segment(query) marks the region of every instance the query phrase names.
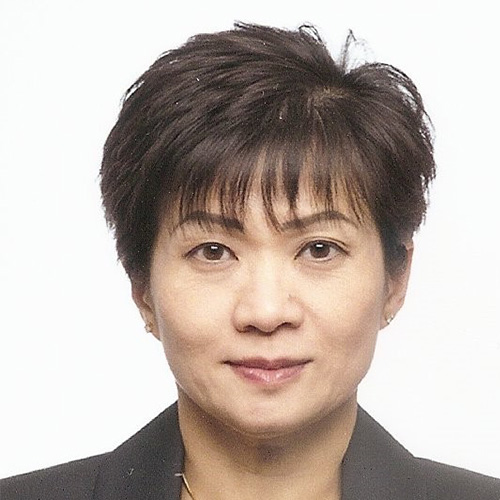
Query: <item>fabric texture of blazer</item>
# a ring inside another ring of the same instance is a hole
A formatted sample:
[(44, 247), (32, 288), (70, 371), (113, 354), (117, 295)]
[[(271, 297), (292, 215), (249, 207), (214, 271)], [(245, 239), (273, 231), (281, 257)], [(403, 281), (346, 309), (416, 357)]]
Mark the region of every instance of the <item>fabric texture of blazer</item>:
[[(177, 407), (175, 403), (130, 439), (113, 451), (105, 454), (6, 479), (0, 481), (0, 500), (180, 500), (181, 480), (177, 474), (182, 471), (184, 450), (179, 429)], [(500, 480), (453, 467), (414, 457), (405, 449), (363, 410), (359, 408), (355, 428), (342, 465), (342, 500), (500, 500)]]

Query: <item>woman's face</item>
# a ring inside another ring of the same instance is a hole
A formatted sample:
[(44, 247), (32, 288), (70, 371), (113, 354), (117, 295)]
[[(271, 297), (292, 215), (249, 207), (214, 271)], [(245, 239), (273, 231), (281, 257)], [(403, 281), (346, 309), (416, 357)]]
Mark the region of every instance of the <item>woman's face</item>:
[[(379, 330), (401, 305), (405, 295), (407, 272), (396, 279), (388, 277), (385, 271), (383, 251), (378, 233), (370, 223), (360, 225), (349, 211), (326, 212), (306, 196), (300, 196), (295, 218), (284, 200), (276, 203), (275, 210), (281, 224), (278, 231), (267, 221), (260, 197), (254, 196), (248, 203), (243, 224), (231, 221), (227, 230), (221, 223), (216, 203), (205, 212), (194, 214), (175, 227), (170, 220), (163, 220), (153, 252), (150, 283), (147, 288), (134, 287), (134, 297), (144, 318), (152, 324), (153, 332), (162, 342), (167, 359), (178, 385), (180, 400), (188, 400), (194, 408), (239, 432), (252, 436), (276, 436), (296, 431), (329, 415), (337, 408), (353, 398), (359, 383), (369, 368)], [(199, 224), (200, 219), (211, 224)]]

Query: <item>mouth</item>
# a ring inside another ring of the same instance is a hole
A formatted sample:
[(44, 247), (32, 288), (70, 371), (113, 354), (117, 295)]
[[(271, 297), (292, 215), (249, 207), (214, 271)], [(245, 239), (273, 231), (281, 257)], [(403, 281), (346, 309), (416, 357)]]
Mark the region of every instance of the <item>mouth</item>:
[(292, 380), (300, 376), (306, 365), (310, 363), (311, 359), (302, 359), (280, 358), (275, 359), (257, 358), (248, 358), (244, 359), (226, 362), (239, 377), (248, 382), (260, 385), (269, 386), (279, 385)]

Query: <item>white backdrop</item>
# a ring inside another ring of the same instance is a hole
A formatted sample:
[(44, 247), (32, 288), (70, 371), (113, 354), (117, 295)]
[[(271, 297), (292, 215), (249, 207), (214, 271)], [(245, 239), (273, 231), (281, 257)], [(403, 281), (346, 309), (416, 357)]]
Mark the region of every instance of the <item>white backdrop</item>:
[(97, 177), (102, 145), (116, 117), (122, 93), (161, 52), (178, 45), (195, 32), (229, 29), (235, 19), (292, 28), (307, 21), (315, 24), (335, 51), (350, 29), (369, 43), (375, 58), (403, 68), (418, 84), (436, 126), (439, 175), (435, 184), (427, 223), (417, 238), (414, 268), (407, 304), (393, 324), (382, 333), (374, 365), (360, 391), (361, 404), (414, 453), (500, 477), (500, 383), (499, 128), (497, 11), (492, 1), (382, 1), (275, 2), (256, 0), (249, 2), (186, 1), (173, 8), (170, 1), (86, 0), (2, 0), (0, 7), (0, 347), (0, 477), (109, 450), (124, 440), (175, 398), (175, 389), (159, 344), (146, 333), (129, 297), (129, 285), (115, 258), (114, 248), (101, 214)]

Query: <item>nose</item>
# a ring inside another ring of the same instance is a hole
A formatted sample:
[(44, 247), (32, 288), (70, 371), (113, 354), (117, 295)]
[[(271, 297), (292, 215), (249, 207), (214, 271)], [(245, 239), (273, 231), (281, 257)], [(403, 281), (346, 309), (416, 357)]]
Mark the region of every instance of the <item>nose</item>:
[(253, 332), (268, 335), (283, 329), (295, 329), (302, 325), (304, 312), (301, 302), (294, 292), (292, 279), (278, 263), (267, 262), (248, 271), (245, 282), (239, 291), (233, 314), (233, 321), (237, 330), (241, 332)]

